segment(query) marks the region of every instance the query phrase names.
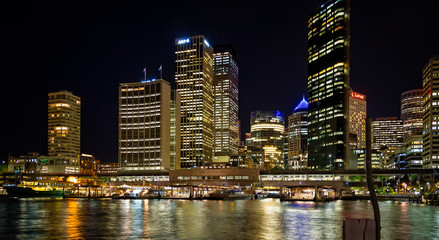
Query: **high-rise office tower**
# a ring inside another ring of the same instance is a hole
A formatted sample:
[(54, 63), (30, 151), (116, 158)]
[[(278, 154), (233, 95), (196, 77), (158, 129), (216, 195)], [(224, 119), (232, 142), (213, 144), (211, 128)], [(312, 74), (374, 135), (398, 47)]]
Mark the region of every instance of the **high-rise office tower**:
[(423, 116), (422, 108), (423, 102), (422, 89), (413, 89), (405, 92), (401, 94), (401, 119), (403, 123), (403, 137), (404, 147), (402, 148), (403, 152), (398, 159), (398, 164), (395, 166), (401, 169), (402, 168), (412, 169), (415, 168), (422, 168), (422, 146)]
[(176, 49), (175, 54), (175, 78), (177, 89), (181, 96), (181, 167), (186, 168), (202, 166), (212, 161), (214, 128), (213, 127), (213, 50), (209, 43), (204, 36), (194, 36), (175, 40)]
[(403, 146), (403, 126), (402, 121), (396, 117), (382, 117), (372, 122), (372, 148), (376, 150), (380, 150), (384, 147), (392, 148), (393, 147), (397, 148)]
[(365, 121), (367, 114), (367, 107), (366, 96), (362, 94), (352, 91), (350, 91), (349, 104), (349, 133), (355, 135), (355, 141), (350, 141), (351, 150), (352, 149), (366, 148), (366, 121)]
[(415, 135), (422, 135), (422, 99), (423, 101), (422, 93), (422, 89), (417, 89), (413, 90), (409, 90), (401, 94), (401, 120), (403, 121), (403, 125), (404, 141), (406, 141), (410, 136)]
[(288, 158), (286, 166), (288, 169), (292, 169), (296, 170), (300, 169), (304, 169), (307, 167), (308, 151), (308, 103), (304, 98), (294, 109), (293, 113), (288, 118), (288, 154)]
[(238, 111), (238, 69), (236, 61), (236, 55), (234, 49), (229, 45), (222, 45), (214, 47), (214, 71), (213, 82), (214, 104), (213, 112), (214, 120), (214, 153), (230, 153), (235, 154), (238, 152), (239, 138)]
[(281, 112), (277, 111), (257, 111), (251, 113), (251, 122), (250, 145), (260, 147), (264, 150), (264, 164), (263, 168), (268, 169), (275, 167), (283, 167), (284, 134), (285, 130), (284, 123), (284, 116)]
[(341, 169), (348, 168), (349, 158), (349, 103), (350, 65), (350, 13), (349, 0), (330, 0), (321, 6), (308, 20), (308, 90), (309, 112), (308, 119), (309, 123), (308, 130), (308, 166), (312, 169)]
[(80, 164), (79, 160), (80, 156), (80, 131), (81, 123), (80, 119), (81, 111), (81, 101), (80, 97), (74, 95), (70, 92), (66, 91), (58, 91), (60, 92), (49, 93), (48, 108), (48, 152), (49, 158), (47, 165), (47, 173), (79, 173), (80, 169)]
[(423, 168), (439, 168), (439, 138), (435, 137), (439, 135), (439, 89), (439, 65), (439, 55), (436, 55), (427, 62), (423, 69), (423, 140)]
[[(177, 120), (180, 116), (177, 108), (172, 109), (172, 102), (178, 106), (179, 102), (178, 95), (174, 95), (174, 100), (171, 96), (171, 88), (169, 83), (163, 79), (147, 81), (128, 83), (121, 83), (119, 86), (119, 162), (121, 169), (126, 171), (147, 170), (156, 170), (171, 169), (171, 159), (172, 151), (178, 151), (178, 148), (180, 139), (172, 135), (172, 131), (179, 128)], [(178, 158), (173, 160), (178, 164)], [(178, 157), (174, 152), (173, 156)], [(172, 120), (173, 116), (176, 119)]]

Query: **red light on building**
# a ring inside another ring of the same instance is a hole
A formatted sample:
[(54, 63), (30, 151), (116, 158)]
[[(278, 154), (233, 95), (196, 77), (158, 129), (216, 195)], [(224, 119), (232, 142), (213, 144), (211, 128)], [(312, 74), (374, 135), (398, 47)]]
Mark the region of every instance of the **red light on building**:
[(365, 100), (365, 95), (354, 92), (352, 92), (350, 93), (351, 97), (363, 100)]

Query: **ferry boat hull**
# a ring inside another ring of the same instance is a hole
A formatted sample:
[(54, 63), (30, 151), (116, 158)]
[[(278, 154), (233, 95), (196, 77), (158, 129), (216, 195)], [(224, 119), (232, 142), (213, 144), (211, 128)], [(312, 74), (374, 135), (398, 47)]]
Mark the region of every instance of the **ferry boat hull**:
[(10, 197), (26, 198), (43, 197), (63, 197), (63, 191), (59, 190), (42, 191), (38, 191), (31, 188), (23, 187), (9, 186), (11, 187), (4, 187)]

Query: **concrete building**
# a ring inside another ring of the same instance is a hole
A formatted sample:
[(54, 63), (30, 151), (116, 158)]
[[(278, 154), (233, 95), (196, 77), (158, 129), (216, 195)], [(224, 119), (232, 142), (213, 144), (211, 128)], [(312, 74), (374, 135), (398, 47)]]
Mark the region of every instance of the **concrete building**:
[(423, 168), (439, 168), (439, 138), (437, 137), (439, 134), (439, 55), (436, 55), (427, 62), (423, 69), (423, 107), (422, 105), (423, 116)]
[(84, 174), (91, 174), (89, 175), (95, 174), (99, 172), (100, 162), (101, 161), (97, 159), (92, 155), (83, 153), (80, 157), (80, 165), (81, 169), (80, 172)]
[(214, 109), (213, 113), (214, 121), (214, 154), (224, 152), (231, 154), (236, 154), (238, 151), (239, 140), (238, 107), (238, 75), (239, 73), (236, 61), (236, 54), (232, 46), (228, 45), (214, 46), (214, 73), (213, 77)]
[(181, 96), (181, 168), (189, 168), (203, 166), (212, 161), (213, 151), (214, 126), (213, 123), (213, 50), (206, 38), (200, 35), (175, 40), (176, 51), (175, 52), (175, 81), (177, 86), (177, 90)]
[(310, 169), (318, 169), (322, 170), (331, 169), (339, 170), (344, 169), (349, 169), (349, 99), (350, 73), (350, 0), (331, 0), (326, 2), (309, 17), (308, 22), (308, 101), (309, 105), (308, 126), (308, 165)]
[(47, 173), (80, 173), (80, 165), (79, 161), (80, 153), (81, 114), (81, 102), (80, 97), (74, 95), (70, 92), (66, 91), (58, 91), (60, 92), (48, 93), (48, 154)]
[(171, 118), (170, 135), (171, 133), (170, 140), (171, 153), (170, 160), (170, 169), (180, 169), (181, 165), (180, 161), (181, 157), (181, 131), (180, 133), (181, 127), (181, 97), (179, 93), (175, 90), (171, 90)]
[(8, 159), (7, 170), (8, 168), (7, 172), (12, 173), (39, 173), (41, 169), (41, 165), (39, 160), (40, 154), (35, 152), (31, 152), (33, 153), (27, 153), (29, 154), (23, 156), (17, 157), (10, 156)]
[(351, 149), (357, 149), (366, 147), (366, 125), (367, 107), (366, 96), (357, 92), (351, 90), (349, 100), (349, 133), (355, 136), (349, 142)]
[[(170, 133), (179, 128), (177, 119), (172, 122), (173, 117), (178, 119), (180, 115), (177, 107), (172, 108), (172, 101), (178, 107), (179, 98), (176, 94), (172, 100), (171, 88), (170, 84), (166, 81), (162, 79), (145, 81), (129, 83), (121, 83), (119, 86), (119, 148), (118, 161), (122, 171), (166, 170), (171, 169), (171, 151), (177, 151), (180, 144), (180, 139)], [(178, 155), (174, 152), (175, 163), (178, 163)]]
[(303, 98), (301, 102), (295, 107), (293, 113), (288, 118), (287, 143), (288, 141), (288, 156), (286, 166), (287, 169), (298, 170), (307, 168), (308, 164), (308, 102)]

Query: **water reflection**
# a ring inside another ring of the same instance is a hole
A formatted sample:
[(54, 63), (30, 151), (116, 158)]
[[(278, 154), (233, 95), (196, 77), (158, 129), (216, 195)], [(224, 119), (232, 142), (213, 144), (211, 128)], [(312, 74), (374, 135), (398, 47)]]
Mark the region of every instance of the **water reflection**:
[(78, 201), (72, 200), (68, 200), (67, 203), (65, 223), (67, 236), (70, 239), (74, 238), (77, 239), (81, 237), (82, 237), (82, 235), (80, 229), (80, 221), (79, 217), (80, 217), (78, 205)]
[[(341, 239), (343, 218), (373, 218), (373, 213), (369, 201), (338, 201), (326, 203), (300, 202), (280, 202), (276, 199), (221, 201), (157, 200), (97, 200), (29, 199), (12, 201), (0, 201), (0, 235), (2, 239), (88, 239), (92, 238), (105, 239), (219, 239)], [(439, 207), (405, 202), (384, 201), (380, 203), (382, 222), (382, 239), (439, 239)]]

